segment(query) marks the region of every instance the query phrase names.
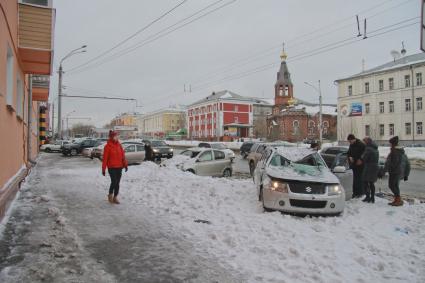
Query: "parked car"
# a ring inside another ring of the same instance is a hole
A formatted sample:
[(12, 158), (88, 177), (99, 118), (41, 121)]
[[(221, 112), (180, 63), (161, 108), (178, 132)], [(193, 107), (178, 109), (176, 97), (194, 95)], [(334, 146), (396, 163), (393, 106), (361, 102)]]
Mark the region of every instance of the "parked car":
[(123, 145), (125, 153), (125, 156), (127, 160), (128, 164), (139, 164), (143, 162), (145, 158), (145, 154), (144, 145), (140, 143), (136, 143), (134, 144), (125, 144)]
[(343, 212), (345, 205), (345, 191), (338, 178), (329, 169), (322, 158), (316, 151), (306, 148), (273, 147), (269, 146), (264, 150), (261, 158), (258, 163), (254, 173), (254, 180), (257, 190), (257, 194), (259, 199), (262, 203), (265, 210), (276, 210), (289, 213), (313, 215), (338, 215)]
[(100, 141), (93, 139), (86, 139), (77, 143), (73, 143), (64, 145), (62, 149), (62, 154), (66, 156), (71, 155), (71, 156), (75, 156), (82, 153), (83, 149), (85, 148), (89, 148), (97, 146), (100, 144)]
[(320, 154), (325, 161), (327, 165), (329, 168), (333, 168), (333, 163), (335, 160), (336, 155), (340, 154), (341, 153), (345, 153), (345, 155), (348, 151), (348, 147), (342, 146), (331, 146), (333, 147), (328, 147), (321, 150), (320, 153)]
[(92, 151), (91, 152), (91, 156), (92, 160), (93, 158), (97, 158), (101, 159), (103, 154), (103, 150), (106, 144), (106, 142), (102, 141), (101, 142), (98, 146), (94, 147)]
[(189, 157), (182, 163), (177, 165), (177, 167), (184, 171), (191, 172), (198, 175), (205, 176), (217, 176), (230, 177), (233, 171), (232, 166), (232, 162), (230, 159), (226, 158), (225, 153), (221, 150), (206, 148), (201, 148), (191, 148), (183, 151), (181, 155)]
[(255, 143), (252, 147), (249, 154), (248, 153), (247, 159), (249, 166), (251, 176), (253, 176), (254, 171), (260, 158), (261, 158), (264, 151), (268, 146), (281, 147), (294, 147), (294, 145), (286, 142), (278, 142), (274, 143)]
[(87, 147), (89, 148), (84, 148), (81, 153), (82, 155), (82, 156), (91, 158), (92, 154), (92, 150), (93, 151), (95, 147)]
[(40, 150), (50, 153), (51, 152), (61, 152), (63, 145), (67, 144), (70, 142), (68, 141), (62, 140), (58, 140), (51, 144), (47, 144), (41, 145)]
[(224, 152), (226, 156), (226, 158), (233, 160), (235, 157), (235, 153), (230, 149), (226, 148), (226, 147), (223, 143), (215, 142), (202, 142), (200, 143), (199, 143), (198, 147), (203, 148), (210, 148), (220, 150)]
[(168, 159), (173, 157), (174, 151), (172, 148), (163, 141), (161, 140), (143, 140), (143, 143), (150, 143), (153, 150), (154, 155), (155, 159), (159, 160), (162, 158), (168, 158)]
[(251, 149), (254, 144), (254, 142), (244, 142), (240, 148), (240, 152), (241, 156), (245, 159), (248, 155), (249, 154)]

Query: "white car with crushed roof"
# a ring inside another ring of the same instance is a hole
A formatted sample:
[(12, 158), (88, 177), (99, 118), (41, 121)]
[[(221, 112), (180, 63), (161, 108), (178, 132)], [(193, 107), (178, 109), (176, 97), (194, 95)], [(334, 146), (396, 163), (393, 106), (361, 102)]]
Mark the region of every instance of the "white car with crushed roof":
[(257, 165), (254, 172), (254, 180), (259, 198), (262, 203), (265, 210), (276, 210), (288, 213), (311, 215), (339, 215), (344, 211), (345, 203), (345, 191), (339, 180), (330, 170), (320, 155), (315, 151), (305, 148), (267, 147)]

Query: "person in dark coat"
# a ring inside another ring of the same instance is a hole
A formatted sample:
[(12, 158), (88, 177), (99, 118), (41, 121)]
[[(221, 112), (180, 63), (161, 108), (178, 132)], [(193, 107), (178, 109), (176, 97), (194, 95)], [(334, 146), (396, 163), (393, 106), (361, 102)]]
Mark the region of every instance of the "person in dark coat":
[(399, 139), (397, 135), (389, 140), (391, 145), (391, 149), (385, 164), (384, 171), (389, 173), (388, 185), (394, 195), (394, 199), (393, 202), (387, 204), (394, 206), (403, 206), (403, 200), (401, 199), (400, 192), (399, 184), (401, 179), (404, 179), (406, 182), (410, 173), (410, 164), (408, 159), (403, 148), (398, 147)]
[(313, 150), (318, 151), (320, 150), (320, 146), (319, 142), (313, 142), (310, 144), (310, 148)]
[(365, 150), (361, 158), (364, 167), (362, 176), (363, 178), (365, 192), (366, 196), (363, 202), (368, 202), (375, 203), (375, 182), (377, 181), (379, 168), (379, 154), (378, 147), (374, 141), (369, 137), (364, 137), (363, 141), (365, 145)]
[(150, 161), (154, 162), (154, 155), (153, 150), (151, 146), (150, 142), (146, 142), (144, 146), (145, 152), (145, 161)]
[(359, 198), (364, 194), (363, 189), (363, 183), (362, 179), (363, 169), (363, 164), (361, 158), (365, 150), (365, 146), (363, 142), (356, 138), (353, 134), (349, 134), (347, 139), (350, 144), (349, 149), (347, 154), (350, 167), (353, 172), (353, 193), (352, 198)]

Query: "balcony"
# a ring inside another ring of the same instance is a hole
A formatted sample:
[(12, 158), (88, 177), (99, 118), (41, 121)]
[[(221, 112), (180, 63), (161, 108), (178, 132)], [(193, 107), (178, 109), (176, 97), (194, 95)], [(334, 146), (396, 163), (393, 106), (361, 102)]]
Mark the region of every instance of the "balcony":
[(48, 101), (49, 94), (50, 76), (46, 75), (34, 75), (32, 78), (32, 97), (33, 101)]
[(51, 8), (47, 7), (36, 6), (28, 4), (19, 3), (18, 38), (18, 43), (19, 53), (23, 66), (23, 71), (28, 74), (48, 75), (52, 74), (53, 50), (54, 23), (55, 21), (55, 10)]

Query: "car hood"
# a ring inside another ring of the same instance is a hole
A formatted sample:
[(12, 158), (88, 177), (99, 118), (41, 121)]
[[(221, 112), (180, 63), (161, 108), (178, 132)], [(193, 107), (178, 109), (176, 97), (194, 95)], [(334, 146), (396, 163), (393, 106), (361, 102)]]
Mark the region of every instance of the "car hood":
[(326, 167), (322, 166), (321, 167), (309, 166), (298, 164), (294, 164), (287, 166), (283, 167), (279, 167), (269, 166), (266, 170), (267, 175), (271, 177), (280, 179), (311, 182), (333, 184), (340, 183), (338, 178)]

